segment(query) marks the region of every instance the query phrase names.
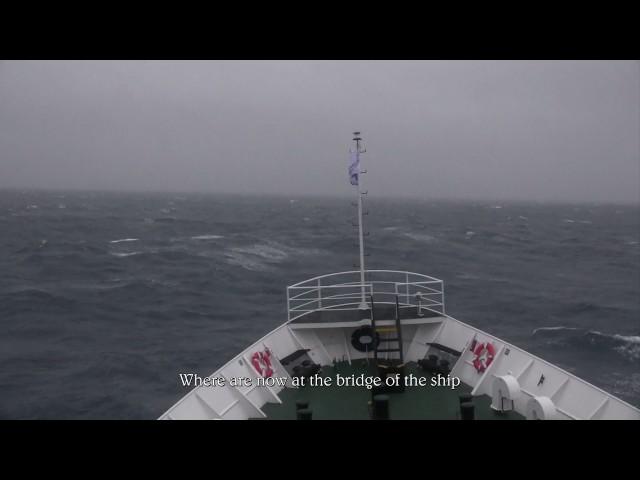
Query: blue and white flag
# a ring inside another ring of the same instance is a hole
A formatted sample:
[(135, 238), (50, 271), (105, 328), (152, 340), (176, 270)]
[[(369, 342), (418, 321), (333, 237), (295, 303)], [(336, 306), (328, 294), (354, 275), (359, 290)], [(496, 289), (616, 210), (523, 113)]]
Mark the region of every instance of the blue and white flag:
[(349, 171), (350, 181), (351, 185), (358, 185), (359, 183), (360, 164), (359, 163), (359, 152), (351, 152), (351, 162), (349, 167)]

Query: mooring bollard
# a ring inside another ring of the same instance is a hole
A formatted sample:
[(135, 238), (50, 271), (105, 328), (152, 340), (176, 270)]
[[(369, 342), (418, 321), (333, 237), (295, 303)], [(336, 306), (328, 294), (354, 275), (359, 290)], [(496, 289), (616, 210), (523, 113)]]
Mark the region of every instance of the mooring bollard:
[(300, 420), (312, 420), (312, 410), (310, 409), (301, 409), (297, 411), (297, 419)]
[(473, 404), (474, 403), (466, 402), (460, 404), (461, 418), (463, 420), (474, 420), (475, 416), (475, 408)]
[(466, 394), (461, 394), (459, 397), (459, 402), (461, 406), (464, 403), (472, 403), (473, 397), (471, 394), (465, 393)]
[(389, 419), (389, 397), (386, 395), (376, 395), (373, 399), (373, 420), (385, 420)]

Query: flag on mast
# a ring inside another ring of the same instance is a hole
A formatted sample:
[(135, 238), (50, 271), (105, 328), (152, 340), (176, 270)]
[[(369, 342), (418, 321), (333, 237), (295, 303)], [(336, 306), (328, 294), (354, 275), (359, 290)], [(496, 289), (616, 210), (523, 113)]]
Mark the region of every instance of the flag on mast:
[(360, 162), (359, 157), (359, 152), (351, 152), (351, 162), (349, 167), (349, 171), (350, 181), (351, 185), (359, 185)]

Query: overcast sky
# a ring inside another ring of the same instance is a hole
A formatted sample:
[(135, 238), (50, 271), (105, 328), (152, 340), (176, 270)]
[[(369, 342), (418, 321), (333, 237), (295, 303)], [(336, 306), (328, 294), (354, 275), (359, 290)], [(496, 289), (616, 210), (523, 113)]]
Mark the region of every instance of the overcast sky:
[(0, 63), (0, 188), (26, 188), (281, 193), (287, 194), (349, 194), (348, 153), (353, 130), (361, 131), (368, 151), (363, 157), (369, 196), (417, 196), (433, 198), (640, 202), (640, 63), (634, 61), (205, 61), (13, 61)]

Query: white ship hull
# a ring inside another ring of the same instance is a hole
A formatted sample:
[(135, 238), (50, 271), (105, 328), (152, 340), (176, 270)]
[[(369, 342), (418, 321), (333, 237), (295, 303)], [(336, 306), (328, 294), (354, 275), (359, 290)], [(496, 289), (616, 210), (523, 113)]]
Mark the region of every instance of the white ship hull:
[[(391, 305), (391, 301), (383, 297), (392, 295), (402, 297), (401, 308), (411, 308), (418, 312), (428, 312), (428, 316), (410, 315), (400, 319), (402, 334), (402, 349), (405, 363), (420, 361), (437, 348), (447, 348), (458, 352), (457, 361), (451, 366), (450, 377), (457, 377), (470, 388), (473, 396), (487, 395), (492, 398), (492, 408), (512, 410), (529, 419), (613, 419), (640, 420), (640, 410), (562, 369), (515, 346), (444, 314), (444, 293), (441, 280), (407, 272), (383, 271), (368, 271), (365, 286), (368, 294), (382, 298), (380, 304)], [(357, 312), (360, 304), (358, 300), (363, 286), (359, 281), (359, 272), (342, 272), (312, 279), (292, 286), (287, 290), (289, 317), (288, 321), (251, 345), (212, 374), (211, 379), (224, 379), (225, 386), (202, 386), (194, 388), (162, 415), (159, 419), (236, 419), (265, 418), (264, 405), (281, 402), (282, 391), (292, 386), (260, 386), (254, 381), (252, 386), (230, 386), (231, 378), (248, 377), (257, 380), (260, 375), (252, 363), (252, 357), (257, 352), (270, 351), (273, 376), (291, 378), (290, 373), (279, 361), (297, 351), (306, 350), (310, 359), (316, 364), (329, 366), (343, 360), (349, 363), (365, 358), (372, 359), (372, 353), (358, 351), (350, 342), (351, 334), (358, 328), (371, 323), (369, 319), (344, 320), (337, 312)], [(473, 363), (477, 356), (471, 347), (480, 343), (491, 344), (495, 351), (492, 361), (484, 371), (479, 371)], [(318, 312), (336, 315), (336, 321), (320, 321), (309, 314)], [(429, 302), (416, 298), (417, 292), (426, 292), (432, 296)], [(376, 276), (385, 280), (370, 280)], [(376, 323), (386, 325), (383, 320)]]

